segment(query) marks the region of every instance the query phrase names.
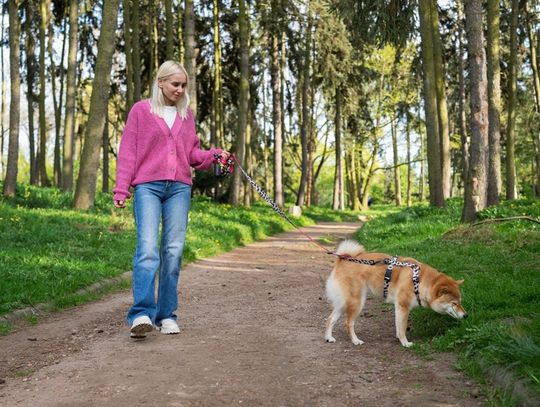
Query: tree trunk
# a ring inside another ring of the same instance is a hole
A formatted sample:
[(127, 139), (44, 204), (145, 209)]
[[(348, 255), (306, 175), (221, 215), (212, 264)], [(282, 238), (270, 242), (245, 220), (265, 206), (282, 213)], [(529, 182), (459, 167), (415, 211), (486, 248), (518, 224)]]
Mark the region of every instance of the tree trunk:
[(440, 149), (441, 183), (441, 189), (442, 199), (444, 200), (450, 197), (451, 187), (450, 188), (451, 170), (450, 143), (448, 113), (445, 88), (445, 79), (443, 65), (442, 46), (439, 28), (439, 20), (436, 0), (432, 0), (431, 5), (431, 24), (433, 43), (434, 69), (435, 73), (435, 83), (437, 98), (437, 112)]
[(439, 207), (444, 207), (444, 197), (441, 182), (441, 165), (439, 131), (439, 124), (437, 108), (436, 78), (433, 49), (434, 47), (433, 34), (431, 24), (431, 0), (419, 0), (419, 7), (422, 56), (423, 78), (426, 123), (427, 145), (428, 171), (428, 176), (430, 204)]
[[(239, 28), (240, 50), (240, 74), (239, 93), (238, 116), (238, 124), (236, 137), (235, 154), (240, 165), (244, 166), (246, 155), (246, 132), (248, 121), (249, 97), (249, 35), (248, 16), (246, 10), (246, 4), (245, 0), (239, 0), (239, 15), (238, 20)], [(241, 196), (240, 198), (242, 180), (240, 171), (235, 170), (232, 183), (230, 197), (230, 203), (233, 205), (239, 205), (241, 201)]]
[(458, 116), (459, 132), (461, 144), (461, 173), (462, 179), (461, 181), (462, 187), (465, 185), (469, 166), (469, 145), (466, 126), (466, 114), (465, 110), (466, 96), (466, 91), (464, 75), (465, 69), (465, 47), (463, 17), (463, 4), (461, 0), (457, 0), (458, 26), (458, 45), (459, 49), (458, 58), (458, 71), (459, 93), (459, 100), (458, 105), (459, 111)]
[(487, 191), (487, 206), (498, 205), (501, 188), (501, 167), (500, 124), (501, 102), (500, 75), (500, 17), (499, 0), (487, 0), (487, 61), (488, 83), (489, 123), (489, 137), (488, 141), (489, 149)]
[(139, 12), (140, 8), (139, 4), (139, 0), (134, 0), (132, 6), (132, 18), (131, 23), (132, 29), (132, 48), (133, 78), (134, 87), (133, 92), (133, 102), (137, 102), (141, 99), (142, 89), (142, 73), (141, 66), (140, 43), (139, 39), (140, 37), (140, 23)]
[(46, 96), (45, 69), (45, 52), (46, 48), (45, 35), (48, 19), (48, 10), (50, 6), (49, 0), (40, 0), (40, 19), (39, 36), (40, 42), (39, 65), (39, 81), (40, 85), (39, 106), (39, 146), (37, 164), (39, 184), (43, 186), (49, 186), (50, 182), (48, 178), (46, 167), (47, 147), (47, 130), (46, 121), (45, 100)]
[(282, 99), (283, 96), (281, 92), (282, 87), (281, 80), (280, 53), (280, 41), (282, 33), (280, 28), (282, 25), (282, 16), (280, 4), (277, 0), (272, 0), (271, 6), (272, 20), (272, 28), (270, 33), (271, 41), (271, 50), (270, 54), (271, 60), (272, 107), (272, 120), (274, 139), (274, 153), (273, 157), (274, 171), (273, 177), (274, 201), (280, 208), (284, 208), (283, 173), (283, 135), (282, 130), (283, 122)]
[(410, 128), (410, 116), (409, 112), (406, 112), (406, 138), (407, 160), (407, 180), (406, 201), (407, 207), (411, 207), (412, 203), (412, 174), (411, 151)]
[(185, 12), (184, 16), (185, 20), (185, 27), (184, 32), (185, 38), (184, 42), (185, 46), (185, 68), (188, 74), (189, 80), (188, 90), (190, 99), (190, 107), (193, 113), (193, 116), (196, 117), (197, 111), (197, 78), (196, 53), (195, 26), (195, 17), (193, 0), (185, 0)]
[(396, 206), (402, 206), (401, 185), (400, 173), (399, 162), (398, 150), (397, 141), (397, 131), (395, 121), (395, 115), (396, 114), (392, 113), (391, 128), (392, 144), (393, 152), (394, 174), (394, 184), (395, 200)]
[(223, 114), (223, 99), (222, 92), (221, 43), (220, 29), (219, 12), (219, 0), (213, 0), (213, 29), (214, 51), (214, 72), (213, 101), (212, 131), (210, 144), (213, 146), (221, 146), (225, 149)]
[(48, 26), (48, 48), (50, 63), (50, 76), (54, 111), (55, 127), (54, 152), (53, 170), (54, 178), (54, 185), (58, 187), (61, 185), (61, 138), (60, 134), (61, 128), (61, 108), (63, 100), (63, 74), (64, 58), (66, 39), (66, 29), (63, 30), (63, 38), (61, 50), (60, 72), (60, 79), (59, 90), (57, 94), (57, 77), (56, 68), (53, 56), (54, 52), (53, 47), (54, 32), (52, 22)]
[(3, 189), (3, 195), (7, 197), (13, 197), (16, 193), (16, 186), (18, 170), (19, 144), (20, 103), (20, 86), (21, 82), (19, 65), (20, 59), (20, 21), (18, 13), (19, 4), (19, 0), (8, 1), (9, 23), (10, 70), (10, 118), (8, 155), (6, 173)]
[(88, 209), (93, 206), (95, 200), (97, 173), (99, 162), (100, 148), (107, 110), (110, 87), (110, 77), (112, 62), (112, 56), (116, 45), (115, 34), (117, 22), (118, 6), (119, 0), (104, 0), (102, 15), (107, 16), (103, 21), (98, 44), (98, 51), (88, 119), (81, 158), (81, 165), (73, 204), (76, 209)]
[(173, 31), (174, 21), (172, 9), (172, 0), (164, 0), (165, 13), (166, 35), (166, 60), (174, 60), (174, 29)]
[(516, 170), (515, 155), (515, 129), (516, 115), (517, 93), (517, 76), (518, 58), (517, 51), (518, 41), (517, 37), (519, 6), (519, 0), (512, 0), (511, 22), (509, 27), (510, 33), (510, 51), (508, 85), (507, 129), (506, 134), (506, 200), (512, 200), (517, 199)]
[(78, 0), (70, 0), (69, 9), (69, 34), (68, 57), (68, 63), (66, 81), (66, 102), (64, 122), (63, 159), (62, 191), (71, 191), (73, 188), (73, 165), (75, 141), (74, 133), (75, 131), (75, 114), (77, 95), (77, 91), (76, 84), (77, 80), (76, 76), (77, 70), (77, 51), (78, 43), (77, 39), (78, 33)]
[(109, 193), (109, 119), (108, 108), (105, 113), (105, 123), (104, 128), (102, 134), (102, 149), (101, 147), (102, 155), (102, 193)]
[(127, 120), (127, 115), (134, 103), (134, 85), (133, 62), (133, 41), (135, 40), (132, 34), (132, 21), (131, 17), (132, 9), (132, 0), (123, 0), (123, 27), (125, 47), (126, 69), (126, 103), (124, 120)]
[(333, 197), (332, 210), (344, 210), (343, 193), (343, 175), (342, 158), (341, 135), (341, 130), (342, 126), (341, 119), (342, 90), (340, 88), (336, 88), (335, 109), (335, 161), (334, 182)]
[[(1, 85), (1, 91), (0, 114), (0, 179), (3, 179), (4, 177), (5, 166), (4, 157), (5, 131), (4, 119), (5, 115), (6, 95), (6, 87), (5, 74), (3, 68), (0, 73)], [(0, 43), (5, 44), (5, 31), (4, 12), (1, 16), (0, 29)], [(0, 47), (0, 60), (3, 61), (4, 59), (4, 47)]]
[(471, 96), (471, 139), (469, 171), (465, 186), (464, 203), (462, 218), (463, 223), (475, 220), (478, 212), (486, 207), (487, 197), (487, 182), (488, 130), (488, 101), (486, 55), (485, 57), (483, 30), (482, 0), (465, 0), (466, 30), (468, 43)]
[(299, 188), (297, 195), (296, 206), (302, 206), (305, 202), (305, 197), (308, 180), (309, 164), (309, 125), (311, 120), (309, 112), (309, 104), (310, 75), (311, 57), (312, 17), (309, 9), (310, 5), (308, 0), (308, 13), (306, 31), (305, 47), (302, 68), (301, 98), (302, 102), (302, 115), (300, 131), (302, 150), (302, 159), (301, 178)]
[(35, 45), (35, 35), (32, 29), (32, 23), (34, 20), (34, 4), (31, 2), (26, 2), (27, 23), (25, 24), (26, 32), (26, 66), (27, 70), (26, 74), (27, 84), (27, 99), (28, 121), (29, 154), (30, 172), (30, 185), (38, 185), (38, 176), (37, 165), (36, 148), (35, 129), (34, 125), (35, 119), (34, 101), (35, 97), (34, 90), (34, 85), (36, 74)]

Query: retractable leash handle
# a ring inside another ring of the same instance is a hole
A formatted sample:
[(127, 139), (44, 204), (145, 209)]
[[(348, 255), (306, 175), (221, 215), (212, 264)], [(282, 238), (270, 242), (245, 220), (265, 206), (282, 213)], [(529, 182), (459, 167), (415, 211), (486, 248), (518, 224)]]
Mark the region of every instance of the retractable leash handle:
[(226, 159), (221, 153), (214, 153), (214, 175), (218, 177), (223, 177), (233, 173), (234, 169), (234, 160), (231, 155)]

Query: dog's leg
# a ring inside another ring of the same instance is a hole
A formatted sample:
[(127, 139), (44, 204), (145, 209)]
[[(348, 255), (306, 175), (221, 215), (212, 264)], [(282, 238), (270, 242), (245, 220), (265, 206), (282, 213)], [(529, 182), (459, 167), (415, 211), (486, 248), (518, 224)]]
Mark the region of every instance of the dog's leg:
[(326, 342), (333, 343), (337, 340), (332, 336), (333, 327), (341, 315), (341, 309), (337, 308), (334, 308), (334, 309), (330, 315), (327, 320), (326, 327), (325, 338)]
[(347, 304), (346, 311), (346, 324), (349, 336), (351, 340), (354, 345), (362, 345), (364, 342), (357, 337), (354, 327), (356, 319), (362, 310), (365, 303), (366, 293), (363, 291), (359, 299), (354, 301)]
[(397, 303), (396, 302), (395, 312), (396, 336), (404, 347), (409, 347), (413, 345), (413, 343), (408, 341), (406, 334), (409, 313), (410, 311), (408, 306)]

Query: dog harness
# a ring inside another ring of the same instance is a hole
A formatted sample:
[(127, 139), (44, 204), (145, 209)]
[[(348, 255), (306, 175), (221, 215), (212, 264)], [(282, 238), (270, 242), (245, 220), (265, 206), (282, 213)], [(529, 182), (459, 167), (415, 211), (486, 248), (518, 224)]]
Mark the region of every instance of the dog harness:
[(384, 278), (383, 295), (386, 300), (388, 293), (388, 289), (392, 275), (393, 270), (394, 266), (410, 267), (412, 271), (412, 279), (414, 292), (418, 303), (421, 307), (421, 302), (420, 298), (419, 289), (420, 282), (419, 280), (420, 268), (418, 264), (406, 262), (401, 262), (397, 260), (397, 256), (392, 256), (394, 257), (388, 259), (384, 259), (384, 262), (388, 265), (385, 274)]

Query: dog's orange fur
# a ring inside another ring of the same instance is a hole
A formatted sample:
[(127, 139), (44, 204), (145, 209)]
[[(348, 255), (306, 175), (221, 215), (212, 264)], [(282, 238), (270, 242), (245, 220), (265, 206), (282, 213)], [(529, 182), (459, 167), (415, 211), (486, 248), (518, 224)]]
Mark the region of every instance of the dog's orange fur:
[[(365, 265), (338, 258), (326, 284), (326, 293), (333, 306), (333, 310), (327, 321), (325, 338), (327, 342), (336, 342), (332, 335), (333, 326), (343, 313), (347, 330), (352, 343), (356, 345), (364, 343), (356, 335), (354, 328), (355, 320), (362, 310), (368, 293), (378, 296), (383, 297), (384, 276), (387, 268), (387, 264)], [(420, 284), (419, 289), (421, 305), (442, 314), (447, 314), (457, 319), (467, 318), (467, 314), (461, 304), (461, 296), (459, 287), (464, 280), (455, 280), (430, 266), (408, 257), (398, 257), (398, 261), (402, 262), (417, 263), (420, 267)], [(395, 316), (396, 336), (404, 347), (408, 347), (413, 344), (406, 339), (406, 329), (410, 310), (419, 305), (413, 289), (411, 268), (395, 266), (389, 286), (387, 301), (395, 304)], [(355, 258), (378, 261), (392, 256), (382, 253), (367, 253), (359, 243), (348, 240), (341, 243), (338, 248), (337, 253), (341, 255), (348, 255)]]

